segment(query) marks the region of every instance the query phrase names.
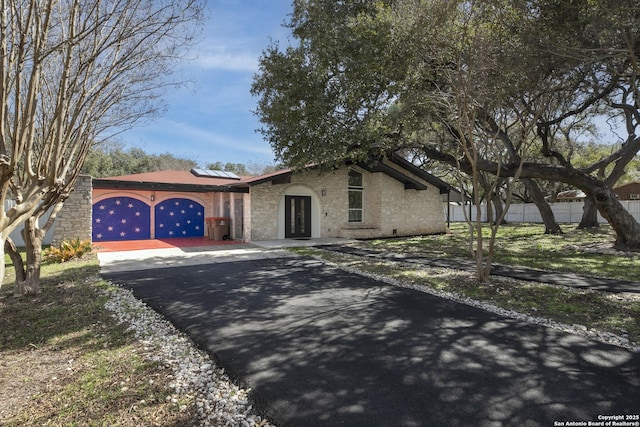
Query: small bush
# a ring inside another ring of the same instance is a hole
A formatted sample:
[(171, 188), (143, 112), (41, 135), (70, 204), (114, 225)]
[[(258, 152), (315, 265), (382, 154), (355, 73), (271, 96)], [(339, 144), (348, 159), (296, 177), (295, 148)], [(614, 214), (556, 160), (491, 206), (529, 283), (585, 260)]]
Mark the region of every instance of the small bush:
[(91, 241), (89, 240), (80, 241), (78, 237), (74, 240), (66, 240), (61, 242), (58, 248), (52, 247), (45, 251), (45, 259), (52, 262), (62, 263), (70, 260), (74, 258), (81, 258), (86, 253), (91, 252), (92, 248)]

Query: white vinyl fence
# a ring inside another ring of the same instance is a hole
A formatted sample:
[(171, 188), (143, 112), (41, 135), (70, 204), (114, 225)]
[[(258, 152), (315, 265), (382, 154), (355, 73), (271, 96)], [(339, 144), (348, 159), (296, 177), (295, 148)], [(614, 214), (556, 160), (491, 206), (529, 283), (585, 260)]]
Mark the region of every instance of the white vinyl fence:
[[(9, 235), (16, 246), (20, 247), (25, 245), (21, 233), (24, 227), (21, 225)], [(48, 231), (44, 237), (43, 244), (51, 244), (53, 237), (55, 229), (55, 222)], [(5, 201), (5, 210), (8, 210), (15, 206), (15, 201)], [(45, 224), (49, 217), (50, 213), (49, 211), (42, 216), (40, 220), (40, 224)]]
[[(561, 202), (550, 204), (558, 223), (580, 223), (583, 212), (583, 202)], [(517, 222), (542, 223), (542, 219), (538, 209), (535, 204), (531, 203), (525, 204), (511, 204), (505, 219), (509, 222)], [(475, 206), (466, 205), (466, 206), (452, 204), (449, 206), (450, 222), (457, 222), (465, 221), (465, 215), (463, 210), (471, 214), (471, 219), (476, 220), (476, 211)], [(640, 201), (634, 200), (632, 201), (621, 201), (622, 205), (627, 209), (638, 222), (640, 222)], [(482, 220), (486, 222), (487, 214), (486, 205), (482, 205)], [(601, 224), (607, 222), (598, 213), (598, 220)], [(445, 203), (445, 216), (447, 207)]]

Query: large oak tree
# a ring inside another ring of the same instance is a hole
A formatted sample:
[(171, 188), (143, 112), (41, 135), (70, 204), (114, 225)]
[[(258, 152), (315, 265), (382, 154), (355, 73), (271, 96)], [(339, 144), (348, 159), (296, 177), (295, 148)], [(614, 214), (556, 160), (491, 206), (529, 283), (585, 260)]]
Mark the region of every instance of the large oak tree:
[[(265, 50), (252, 90), (259, 98), (257, 113), (264, 125), (262, 131), (280, 159), (292, 166), (348, 159), (367, 160), (397, 149), (418, 149), (429, 157), (469, 173), (489, 173), (502, 178), (515, 177), (562, 182), (581, 189), (594, 200), (597, 208), (617, 233), (616, 247), (640, 250), (640, 224), (620, 205), (609, 183), (595, 172), (608, 163), (612, 169), (623, 170), (640, 148), (640, 139), (636, 132), (640, 122), (639, 62), (640, 44), (640, 2), (636, 0), (571, 1), (561, 0), (539, 0), (447, 1), (425, 0), (350, 1), (296, 0), (290, 24), (295, 43), (283, 49), (274, 44)], [(610, 156), (587, 166), (575, 167), (559, 143), (561, 133), (572, 138), (576, 123), (593, 124), (596, 120), (618, 122), (622, 141)]]

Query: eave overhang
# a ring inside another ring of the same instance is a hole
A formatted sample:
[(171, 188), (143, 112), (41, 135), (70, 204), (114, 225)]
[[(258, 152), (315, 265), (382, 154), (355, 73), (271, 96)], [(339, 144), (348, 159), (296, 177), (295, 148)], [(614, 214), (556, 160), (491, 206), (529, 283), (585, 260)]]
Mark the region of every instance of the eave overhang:
[(291, 182), (291, 178), (293, 171), (288, 170), (285, 172), (271, 175), (251, 180), (248, 182), (250, 186), (258, 185), (263, 183), (270, 182), (274, 185), (281, 184), (287, 184)]
[(365, 163), (358, 163), (357, 166), (371, 173), (383, 173), (391, 177), (404, 184), (404, 189), (426, 190), (428, 187), (424, 184), (401, 172), (379, 161), (376, 165), (368, 165)]
[(393, 153), (389, 158), (390, 161), (398, 165), (424, 180), (430, 183), (436, 187), (440, 189), (440, 194), (446, 194), (452, 192), (458, 193), (460, 192), (442, 180), (431, 174), (421, 169), (417, 166), (395, 153)]
[(93, 179), (92, 185), (94, 189), (120, 189), (137, 190), (160, 191), (185, 192), (219, 192), (242, 193), (249, 193), (249, 186), (236, 186), (222, 185), (224, 186), (191, 184), (167, 183), (133, 181), (121, 180), (99, 179)]

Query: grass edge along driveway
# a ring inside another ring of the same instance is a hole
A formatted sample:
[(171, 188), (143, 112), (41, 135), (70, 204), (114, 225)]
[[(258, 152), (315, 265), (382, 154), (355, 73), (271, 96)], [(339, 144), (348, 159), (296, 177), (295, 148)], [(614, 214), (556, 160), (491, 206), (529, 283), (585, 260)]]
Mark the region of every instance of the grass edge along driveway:
[[(414, 286), (424, 287), (481, 302), (525, 315), (572, 326), (574, 330), (609, 341), (628, 341), (632, 347), (640, 344), (640, 295), (612, 294), (541, 283), (529, 282), (492, 276), (487, 283), (479, 283), (473, 274), (448, 269), (419, 267), (415, 265), (357, 257), (316, 249), (291, 249), (297, 253), (319, 257), (343, 267), (353, 268), (368, 273), (386, 277)], [(640, 267), (640, 254), (623, 254), (608, 250), (613, 244), (614, 236), (609, 226), (603, 226), (595, 230), (579, 230), (574, 226), (564, 225), (565, 234), (556, 236), (544, 235), (542, 224), (509, 224), (501, 226), (497, 239), (496, 263), (509, 265), (567, 272), (589, 276), (637, 280)], [(466, 249), (468, 234), (466, 223), (454, 223), (449, 234), (363, 241), (359, 245), (376, 250), (454, 259), (470, 259)]]

